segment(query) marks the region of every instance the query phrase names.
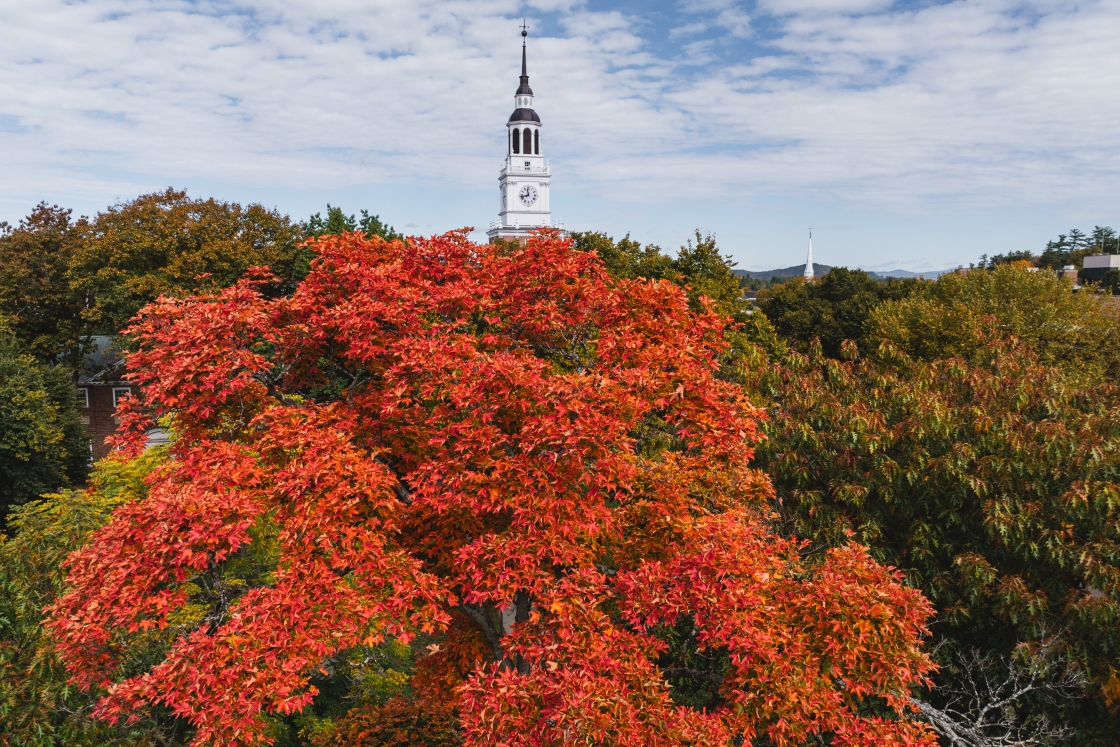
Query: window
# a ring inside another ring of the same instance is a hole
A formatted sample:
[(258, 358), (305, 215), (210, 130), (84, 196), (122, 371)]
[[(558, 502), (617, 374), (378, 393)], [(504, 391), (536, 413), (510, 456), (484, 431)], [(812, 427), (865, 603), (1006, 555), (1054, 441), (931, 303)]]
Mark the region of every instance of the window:
[(526, 161), (525, 160), (524, 165), (526, 171), (530, 170), (531, 166), (531, 165), (530, 161)]
[(130, 388), (125, 387), (121, 388), (113, 388), (112, 393), (114, 409), (118, 406), (120, 401), (125, 398), (131, 396), (132, 392)]
[(520, 144), (520, 131), (516, 128), (512, 130), (512, 146), (514, 154), (520, 154), (519, 146)]
[(540, 151), (539, 140), (539, 130), (534, 132), (534, 154), (539, 155)]
[(79, 407), (83, 409), (89, 409), (89, 390), (86, 388), (78, 388), (76, 391), (76, 397)]
[(525, 128), (523, 132), (524, 140), (524, 150), (525, 154), (532, 154), (532, 134), (529, 128)]

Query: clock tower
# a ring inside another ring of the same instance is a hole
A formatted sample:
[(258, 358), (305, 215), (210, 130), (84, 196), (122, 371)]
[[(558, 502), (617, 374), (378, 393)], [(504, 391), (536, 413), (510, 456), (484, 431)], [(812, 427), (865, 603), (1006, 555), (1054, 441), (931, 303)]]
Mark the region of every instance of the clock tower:
[(552, 222), (550, 207), (550, 166), (542, 156), (541, 120), (533, 108), (533, 94), (527, 72), (525, 39), (528, 27), (522, 26), (523, 45), (520, 84), (515, 94), (515, 109), (507, 122), (507, 155), (499, 174), (500, 210), (498, 219), (491, 222), (487, 234), (490, 239), (522, 240), (527, 239), (531, 230), (543, 227), (563, 227)]

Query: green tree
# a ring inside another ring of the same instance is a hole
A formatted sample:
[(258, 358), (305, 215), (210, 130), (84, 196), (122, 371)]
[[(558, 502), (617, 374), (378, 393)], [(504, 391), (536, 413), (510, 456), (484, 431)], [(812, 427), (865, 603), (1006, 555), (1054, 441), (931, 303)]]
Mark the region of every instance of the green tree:
[(1118, 248), (1116, 231), (1110, 227), (1095, 226), (1089, 240), (1090, 246), (1099, 250), (1103, 253), (1120, 253), (1120, 248)]
[(988, 258), (985, 267), (991, 269), (999, 265), (1025, 262), (1034, 266), (1036, 259), (1032, 252), (1025, 250), (1011, 251), (1005, 254), (998, 254)]
[(1089, 240), (1085, 233), (1079, 229), (1073, 227), (1068, 234), (1071, 249), (1075, 251), (1079, 249), (1083, 249), (1089, 246)]
[(184, 191), (169, 189), (112, 206), (92, 219), (71, 220), (71, 211), (41, 204), (15, 228), (0, 233), (0, 312), (9, 315), (16, 335), (39, 360), (68, 365), (75, 373), (81, 366), (83, 349), (93, 334), (116, 334), (141, 307), (163, 295), (182, 295), (231, 285), (251, 266), (266, 266), (279, 277), (281, 292), (306, 274), (311, 251), (300, 247), (301, 229), (284, 216), (257, 205), (242, 206), (212, 199), (190, 199)]
[(114, 508), (142, 497), (148, 491), (144, 479), (163, 458), (161, 449), (154, 449), (126, 465), (114, 459), (101, 460), (91, 479), (92, 489), (53, 493), (15, 508), (9, 516), (10, 539), (0, 535), (0, 743), (6, 747), (169, 747), (183, 743), (186, 732), (178, 721), (165, 715), (129, 725), (112, 726), (89, 715), (100, 693), (82, 691), (67, 684), (68, 675), (52, 649), (41, 624), (44, 609), (55, 600), (63, 586), (65, 558), (84, 544), (88, 536), (107, 522)]
[(742, 298), (742, 286), (732, 270), (735, 264), (731, 259), (720, 254), (714, 237), (695, 231), (695, 244), (691, 238), (679, 250), (675, 258), (665, 254), (661, 248), (651, 244), (644, 246), (627, 236), (617, 241), (601, 232), (575, 232), (570, 235), (574, 249), (596, 253), (612, 276), (620, 279), (639, 278), (669, 281), (687, 289), (692, 309), (698, 309), (700, 297), (708, 298), (720, 313), (741, 317), (749, 306)]
[(332, 206), (328, 202), (326, 219), (317, 212), (300, 225), (305, 236), (317, 238), (324, 235), (336, 235), (346, 232), (360, 231), (368, 237), (379, 236), (388, 240), (406, 238), (400, 233), (396, 232), (393, 227), (381, 221), (380, 215), (370, 215), (368, 210), (361, 210), (361, 219), (352, 214), (348, 217), (341, 208)]
[(700, 232), (695, 231), (695, 245), (691, 239), (679, 251), (671, 266), (683, 286), (688, 290), (690, 302), (696, 309), (701, 296), (714, 302), (714, 310), (732, 317), (741, 322), (741, 313), (747, 308), (742, 299), (742, 289), (738, 280), (731, 271), (735, 264), (731, 259), (720, 254), (714, 236), (702, 236)]
[(769, 402), (770, 419), (757, 453), (776, 490), (774, 508), (782, 514), (791, 533), (810, 538), (818, 548), (845, 544), (851, 537), (870, 546), (878, 560), (901, 568), (938, 608), (934, 645), (944, 669), (934, 678), (941, 688), (957, 686), (956, 656), (975, 649), (1004, 661), (1046, 648), (1060, 671), (1065, 664), (1089, 674), (1088, 697), (1018, 704), (1020, 718), (1077, 725), (1079, 744), (1111, 745), (1120, 701), (1120, 458), (1120, 390), (1044, 364), (1027, 343), (1000, 338), (996, 326), (987, 357), (975, 364), (956, 358), (917, 360), (887, 344), (875, 357), (840, 362), (826, 357), (819, 345), (756, 369), (749, 383), (756, 402)]
[(80, 359), (80, 341), (88, 326), (84, 315), (95, 304), (87, 289), (71, 287), (70, 269), (75, 259), (81, 235), (88, 227), (87, 219), (71, 220), (71, 210), (41, 203), (13, 229), (5, 223), (0, 228), (0, 313), (8, 316), (11, 330), (36, 359), (53, 364)]
[(129, 202), (118, 204), (97, 215), (82, 232), (80, 247), (68, 273), (71, 287), (85, 290), (94, 300), (92, 307), (83, 313), (93, 333), (114, 335), (144, 306), (162, 295), (184, 295), (233, 285), (251, 266), (266, 266), (284, 282), (292, 282), (306, 272), (307, 252), (299, 248), (300, 230), (287, 217), (258, 205), (243, 206), (211, 199), (190, 199), (185, 191), (171, 190), (145, 195)]
[(1117, 242), (1116, 233), (1111, 227), (1094, 226), (1093, 231), (1087, 235), (1079, 229), (1071, 229), (1068, 234), (1060, 234), (1057, 241), (1048, 241), (1045, 250), (1034, 262), (1038, 266), (1058, 271), (1068, 264), (1080, 268), (1084, 257), (1091, 254), (1120, 252)]
[(915, 291), (924, 282), (917, 279), (891, 279), (880, 281), (873, 279), (864, 271), (839, 267), (833, 269), (819, 280), (811, 283), (799, 278), (760, 292), (758, 298), (759, 307), (771, 322), (779, 336), (790, 341), (804, 353), (813, 339), (819, 339), (826, 355), (839, 358), (844, 340), (862, 342), (865, 336), (865, 324), (872, 310), (884, 301), (905, 298)]
[(0, 524), (10, 508), (30, 501), (45, 493), (81, 483), (88, 472), (90, 457), (89, 440), (80, 419), (73, 385), (64, 369), (45, 365), (22, 351), (4, 318), (0, 316)]
[(944, 274), (934, 282), (919, 284), (911, 296), (878, 306), (867, 319), (866, 339), (875, 346), (884, 339), (916, 359), (931, 360), (958, 357), (978, 363), (984, 359), (993, 336), (1018, 338), (1029, 344), (1045, 365), (1058, 365), (1069, 371), (1080, 371), (1099, 380), (1114, 379), (1120, 374), (1120, 313), (1101, 296), (1073, 291), (1072, 284), (1049, 272), (1000, 265), (991, 270)]
[(1042, 268), (1047, 268), (1058, 272), (1070, 262), (1071, 248), (1067, 235), (1061, 233), (1057, 241), (1048, 241), (1045, 249), (1038, 260), (1038, 266)]
[(572, 232), (570, 235), (574, 248), (581, 251), (590, 252), (595, 251), (613, 277), (620, 278), (673, 279), (675, 275), (671, 258), (662, 252), (661, 248), (651, 244), (643, 247), (640, 242), (631, 239), (629, 234), (617, 241), (601, 232)]

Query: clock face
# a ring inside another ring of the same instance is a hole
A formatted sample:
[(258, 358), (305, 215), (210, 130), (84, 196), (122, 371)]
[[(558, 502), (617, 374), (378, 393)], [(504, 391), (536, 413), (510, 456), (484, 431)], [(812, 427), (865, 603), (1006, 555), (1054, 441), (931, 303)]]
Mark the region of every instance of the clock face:
[(519, 200), (526, 206), (534, 205), (537, 200), (538, 193), (535, 187), (531, 185), (524, 185), (519, 192)]

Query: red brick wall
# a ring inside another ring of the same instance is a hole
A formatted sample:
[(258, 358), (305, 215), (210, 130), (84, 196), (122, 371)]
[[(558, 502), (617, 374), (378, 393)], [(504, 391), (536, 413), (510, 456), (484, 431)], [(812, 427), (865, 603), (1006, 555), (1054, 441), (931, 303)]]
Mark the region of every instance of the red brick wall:
[[(107, 455), (111, 449), (105, 444), (105, 439), (116, 431), (117, 423), (114, 417), (113, 389), (129, 389), (125, 386), (102, 384), (82, 384), (78, 388), (88, 390), (89, 407), (80, 410), (84, 424), (92, 438), (93, 458), (97, 460)], [(82, 402), (79, 397), (79, 407)]]

